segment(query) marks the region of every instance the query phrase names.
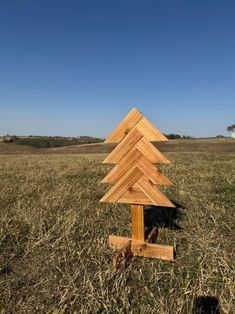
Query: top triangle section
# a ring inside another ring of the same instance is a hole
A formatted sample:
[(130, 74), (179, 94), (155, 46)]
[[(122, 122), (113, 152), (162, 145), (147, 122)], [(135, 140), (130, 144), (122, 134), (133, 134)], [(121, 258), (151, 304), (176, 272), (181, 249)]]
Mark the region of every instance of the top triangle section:
[(131, 130), (136, 129), (149, 141), (167, 141), (167, 138), (151, 123), (135, 108), (133, 108), (113, 132), (105, 141), (105, 143), (119, 143), (128, 135)]

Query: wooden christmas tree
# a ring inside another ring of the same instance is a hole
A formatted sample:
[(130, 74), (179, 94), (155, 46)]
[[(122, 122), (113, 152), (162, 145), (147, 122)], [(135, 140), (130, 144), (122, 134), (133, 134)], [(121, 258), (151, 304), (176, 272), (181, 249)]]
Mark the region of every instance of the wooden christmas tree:
[(105, 143), (116, 143), (118, 144), (102, 163), (115, 164), (115, 166), (107, 176), (103, 179), (102, 183), (108, 183), (113, 185), (106, 195), (101, 199), (101, 202), (122, 203), (127, 203), (131, 204), (132, 229), (132, 238), (112, 236), (109, 236), (109, 245), (120, 250), (114, 259), (115, 265), (122, 259), (130, 255), (135, 255), (169, 260), (173, 260), (173, 247), (150, 243), (148, 242), (156, 240), (157, 234), (157, 227), (150, 232), (149, 238), (145, 240), (144, 223), (144, 205), (151, 205), (169, 207), (175, 207), (173, 203), (161, 192), (158, 186), (162, 185), (169, 186), (173, 183), (159, 170), (153, 165), (159, 163), (169, 163), (169, 160), (150, 142), (157, 141), (165, 141), (168, 139), (136, 109), (134, 107), (110, 136), (106, 139)]

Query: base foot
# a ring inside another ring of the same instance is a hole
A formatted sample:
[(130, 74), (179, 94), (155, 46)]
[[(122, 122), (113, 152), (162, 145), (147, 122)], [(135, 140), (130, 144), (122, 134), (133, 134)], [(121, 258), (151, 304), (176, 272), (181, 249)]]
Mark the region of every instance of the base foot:
[(174, 247), (172, 246), (162, 245), (139, 241), (134, 240), (128, 237), (115, 236), (111, 235), (109, 237), (109, 245), (113, 248), (120, 250), (116, 255), (114, 262), (117, 264), (124, 258), (126, 259), (131, 255), (136, 256), (140, 256), (144, 257), (153, 258), (169, 261), (173, 261), (174, 259)]

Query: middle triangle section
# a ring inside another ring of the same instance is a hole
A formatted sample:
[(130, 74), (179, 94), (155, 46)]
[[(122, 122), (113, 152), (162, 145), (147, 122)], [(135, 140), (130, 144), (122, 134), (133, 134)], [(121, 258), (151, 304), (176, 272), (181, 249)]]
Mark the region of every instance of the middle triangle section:
[(106, 158), (103, 162), (104, 163), (108, 163), (115, 164), (120, 162), (125, 156), (127, 154), (135, 148), (139, 150), (140, 153), (150, 160), (151, 163), (169, 163), (169, 161), (152, 143), (148, 142), (141, 132), (140, 133), (137, 129), (133, 129), (123, 140)]

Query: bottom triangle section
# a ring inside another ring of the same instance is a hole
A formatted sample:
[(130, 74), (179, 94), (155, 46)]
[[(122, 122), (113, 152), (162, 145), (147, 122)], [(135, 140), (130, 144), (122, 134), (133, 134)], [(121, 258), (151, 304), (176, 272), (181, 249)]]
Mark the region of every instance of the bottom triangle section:
[(167, 198), (159, 189), (148, 180), (144, 179), (146, 178), (141, 178), (140, 180), (136, 182), (133, 186), (128, 189), (117, 202), (118, 203), (136, 204), (147, 205), (151, 205), (167, 207), (175, 207), (175, 205), (169, 200)]
[(127, 190), (118, 201), (118, 203), (136, 204), (147, 205), (154, 205), (154, 203), (148, 198), (144, 192), (143, 192), (135, 185)]

